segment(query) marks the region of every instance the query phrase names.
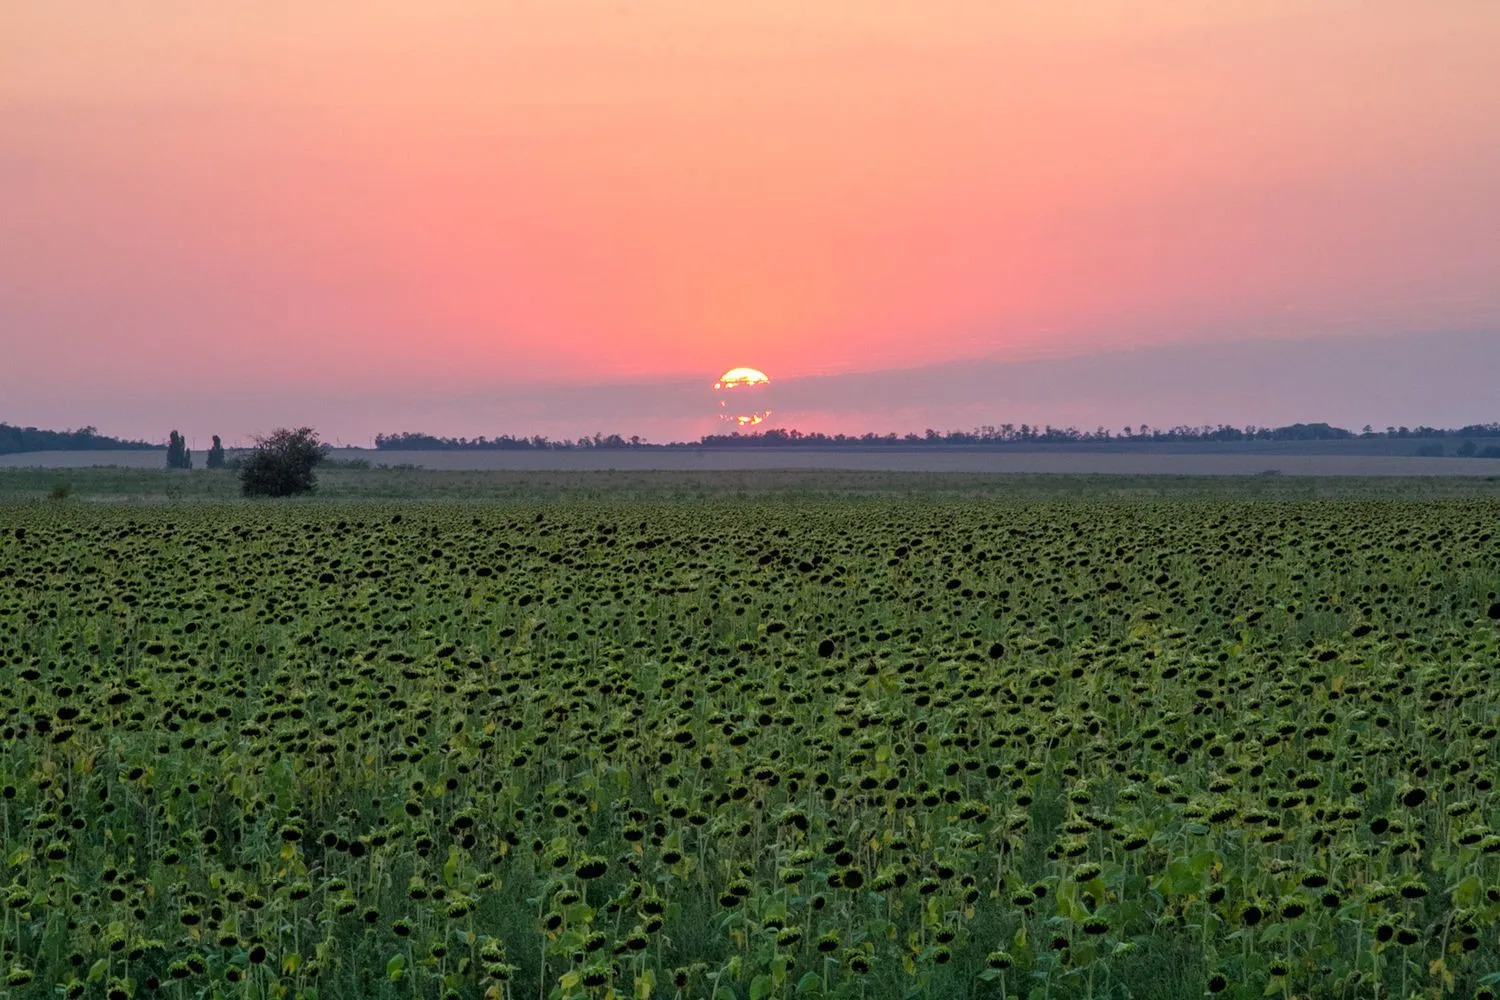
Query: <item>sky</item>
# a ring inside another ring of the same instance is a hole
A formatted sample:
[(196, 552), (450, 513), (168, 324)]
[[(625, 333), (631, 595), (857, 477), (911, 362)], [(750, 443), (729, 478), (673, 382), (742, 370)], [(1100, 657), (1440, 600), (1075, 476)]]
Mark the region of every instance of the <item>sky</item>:
[(234, 440), (304, 422), (347, 444), (399, 429), (454, 435), (636, 433), (664, 440), (715, 430), (711, 384), (724, 369), (749, 364), (771, 375), (777, 423), (806, 430), (901, 431), (1026, 422), (1082, 425), (1331, 422), (1414, 425), (1500, 420), (1500, 247), (1500, 5), (1490, 0), (1082, 0), (1066, 4), (1013, 0), (262, 0), (255, 4), (9, 0), (0, 6), (0, 421), (164, 438), (169, 428)]

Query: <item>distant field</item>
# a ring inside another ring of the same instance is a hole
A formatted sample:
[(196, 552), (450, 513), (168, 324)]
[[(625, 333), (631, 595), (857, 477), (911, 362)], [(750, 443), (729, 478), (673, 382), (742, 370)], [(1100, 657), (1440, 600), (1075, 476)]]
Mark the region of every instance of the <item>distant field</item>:
[[(922, 501), (965, 499), (1011, 502), (1235, 499), (1254, 500), (1422, 500), (1500, 497), (1500, 476), (1209, 475), (1195, 476), (880, 471), (835, 469), (615, 471), (436, 470), (413, 468), (327, 469), (320, 472), (316, 496), (290, 502), (294, 506), (316, 506), (326, 502), (451, 502), (477, 505), (582, 503), (697, 502), (712, 500), (799, 501), (878, 499)], [(153, 505), (168, 503), (239, 503), (238, 483), (232, 473), (95, 467), (91, 468), (0, 468), (0, 504), (45, 501), (57, 491), (66, 504)]]
[[(829, 470), (930, 473), (1074, 474), (1188, 476), (1242, 476), (1273, 472), (1288, 476), (1452, 476), (1475, 477), (1500, 476), (1500, 459), (1424, 458), (1408, 454), (1350, 453), (1309, 453), (1257, 445), (1237, 451), (1192, 450), (1198, 446), (1148, 446), (1130, 450), (1103, 450), (1071, 445), (1022, 451), (1009, 448), (861, 448), (837, 449), (783, 448), (563, 451), (464, 451), (408, 452), (339, 449), (334, 456), (340, 459), (364, 459), (374, 464), (415, 466), (432, 470), (544, 472)], [(164, 452), (40, 452), (0, 456), (0, 467), (71, 469), (105, 465), (149, 470), (164, 465)], [(1343, 442), (1323, 443), (1333, 449)]]

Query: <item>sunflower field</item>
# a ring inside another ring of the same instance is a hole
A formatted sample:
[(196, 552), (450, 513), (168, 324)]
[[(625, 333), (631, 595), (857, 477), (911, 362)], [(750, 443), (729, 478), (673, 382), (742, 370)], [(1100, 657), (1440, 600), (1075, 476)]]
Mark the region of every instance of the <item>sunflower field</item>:
[(1012, 503), (867, 499), (855, 502), (210, 505), (126, 508), (33, 504), (0, 510), (0, 992), (11, 997), (463, 998), (855, 998), (1492, 997), (1500, 976), (1500, 697), (1500, 502), (1483, 501)]

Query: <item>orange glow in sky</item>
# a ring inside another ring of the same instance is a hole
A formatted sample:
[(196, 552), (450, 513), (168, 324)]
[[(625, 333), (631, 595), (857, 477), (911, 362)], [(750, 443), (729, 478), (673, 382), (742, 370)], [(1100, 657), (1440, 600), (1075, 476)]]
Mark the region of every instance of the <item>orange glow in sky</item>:
[(1079, 0), (825, 0), (629, 0), (266, 0), (252, 4), (153, 0), (148, 8), (83, 0), (9, 0), (0, 14), (0, 332), (6, 357), (0, 388), (35, 402), (62, 384), (159, 394), (166, 371), (211, 388), (254, 376), (290, 391), (335, 379), (368, 390), (697, 378), (748, 352), (783, 379), (925, 365), (973, 357), (1035, 357), (1168, 342), (1466, 329), (1500, 320), (1500, 84), (1500, 4), (1481, 0)]

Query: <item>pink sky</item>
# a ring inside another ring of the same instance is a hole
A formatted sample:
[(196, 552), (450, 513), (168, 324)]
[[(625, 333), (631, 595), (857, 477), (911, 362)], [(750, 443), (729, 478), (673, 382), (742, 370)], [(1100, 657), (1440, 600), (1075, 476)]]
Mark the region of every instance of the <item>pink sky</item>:
[[(748, 363), (783, 380), (1196, 342), (1500, 330), (1500, 5), (1491, 0), (1078, 0), (823, 0), (600, 0), (262, 0), (251, 3), (12, 0), (0, 6), (0, 421), (98, 426), (159, 439), (170, 424), (239, 436), (303, 419), (347, 439), (410, 427), (413, 411), (341, 410), (335, 400), (361, 393), (424, 399), (429, 431), (460, 434), (630, 430), (630, 406), (575, 428), (534, 387), (711, 380), (723, 369)], [(521, 382), (531, 385), (529, 409), (446, 405), (450, 397), (503, 399)], [(908, 420), (943, 426), (941, 402), (891, 408)], [(998, 411), (991, 423), (1052, 419), (1042, 406), (1021, 417)], [(1209, 390), (1174, 405), (1212, 410)]]

